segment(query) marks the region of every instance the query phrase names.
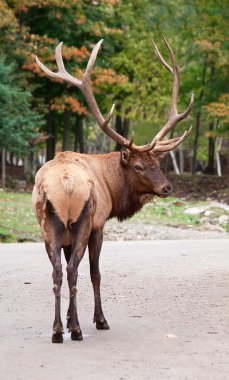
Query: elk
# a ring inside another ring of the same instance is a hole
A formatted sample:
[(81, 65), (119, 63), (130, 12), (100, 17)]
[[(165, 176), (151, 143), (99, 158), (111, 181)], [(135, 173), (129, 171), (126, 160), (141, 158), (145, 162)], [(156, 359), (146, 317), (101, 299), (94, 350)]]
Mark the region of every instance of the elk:
[(106, 221), (115, 216), (121, 221), (130, 217), (142, 208), (145, 203), (151, 200), (154, 196), (163, 197), (170, 196), (173, 187), (160, 170), (160, 161), (166, 153), (176, 148), (187, 136), (190, 132), (191, 128), (181, 136), (165, 140), (164, 138), (178, 122), (187, 117), (192, 109), (194, 98), (192, 93), (189, 105), (183, 113), (177, 113), (177, 106), (179, 87), (179, 76), (178, 67), (171, 47), (164, 37), (165, 44), (171, 57), (172, 67), (167, 64), (154, 42), (155, 52), (161, 62), (173, 76), (172, 104), (169, 119), (163, 127), (148, 144), (140, 146), (134, 144), (133, 139), (128, 140), (109, 127), (109, 123), (114, 109), (114, 104), (105, 119), (102, 115), (92, 92), (91, 75), (102, 40), (95, 45), (89, 59), (82, 81), (75, 78), (66, 71), (61, 54), (61, 42), (57, 47), (55, 53), (58, 71), (55, 73), (46, 68), (36, 56), (36, 62), (48, 76), (61, 79), (76, 86), (81, 90), (96, 121), (104, 133), (124, 148), (121, 152), (94, 155), (77, 153), (68, 151), (58, 153), (54, 159), (45, 163), (39, 170), (36, 175), (32, 198), (34, 211), (41, 228), (47, 253), (53, 267), (53, 289), (55, 297), (55, 317), (53, 325), (52, 343), (63, 343), (63, 325), (61, 319), (61, 296), (62, 274), (61, 253), (62, 247), (67, 263), (67, 277), (69, 288), (69, 307), (67, 313), (67, 327), (71, 335), (71, 340), (83, 340), (77, 314), (76, 291), (78, 266), (88, 245), (90, 268), (90, 274), (94, 292), (94, 322), (98, 330), (108, 330), (109, 326), (104, 316), (102, 308), (100, 292), (100, 283), (99, 258), (103, 240), (103, 228)]

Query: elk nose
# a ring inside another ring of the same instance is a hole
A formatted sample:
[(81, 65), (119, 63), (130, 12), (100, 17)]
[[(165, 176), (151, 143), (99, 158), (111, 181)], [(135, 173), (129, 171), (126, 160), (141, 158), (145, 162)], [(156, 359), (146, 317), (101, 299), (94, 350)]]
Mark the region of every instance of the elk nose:
[(169, 196), (172, 192), (173, 189), (171, 184), (169, 184), (165, 186), (162, 191), (163, 191), (163, 195), (165, 196)]

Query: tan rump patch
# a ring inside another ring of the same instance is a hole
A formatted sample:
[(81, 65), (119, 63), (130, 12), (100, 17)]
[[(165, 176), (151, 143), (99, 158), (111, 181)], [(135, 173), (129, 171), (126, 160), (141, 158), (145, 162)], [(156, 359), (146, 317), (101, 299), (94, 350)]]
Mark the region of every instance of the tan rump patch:
[(65, 172), (64, 172), (61, 178), (62, 184), (64, 189), (67, 194), (71, 194), (73, 190), (74, 184), (74, 177)]

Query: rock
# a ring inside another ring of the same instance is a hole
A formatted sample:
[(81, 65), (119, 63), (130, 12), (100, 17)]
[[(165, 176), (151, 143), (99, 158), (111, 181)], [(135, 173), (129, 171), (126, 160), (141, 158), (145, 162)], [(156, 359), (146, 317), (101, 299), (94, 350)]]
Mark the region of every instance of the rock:
[(185, 214), (194, 215), (198, 215), (202, 213), (208, 209), (210, 207), (208, 206), (199, 206), (195, 207), (189, 208), (185, 210), (184, 211)]
[[(229, 205), (217, 202), (209, 202), (209, 204), (205, 205), (188, 208), (184, 211), (185, 214), (194, 215), (199, 215), (203, 213), (204, 213), (205, 216), (212, 216), (216, 217), (218, 215), (215, 213), (219, 213), (220, 211), (220, 210), (224, 210), (224, 212), (229, 212)], [(210, 209), (213, 208), (213, 210)], [(215, 210), (218, 209), (220, 209), (219, 210)]]
[(159, 240), (194, 239), (209, 239), (209, 237), (213, 239), (216, 238), (229, 238), (229, 234), (219, 225), (218, 218), (211, 218), (204, 216), (200, 219), (200, 225), (197, 227), (190, 226), (190, 229), (187, 225), (180, 228), (178, 226), (166, 225), (159, 223), (146, 223), (138, 221), (125, 221), (121, 223), (113, 219), (108, 221), (105, 226), (104, 236), (104, 240), (114, 240), (118, 241), (127, 240)]
[(213, 214), (216, 214), (214, 212), (210, 210), (206, 210), (204, 213), (204, 214), (206, 217), (213, 216)]
[(216, 202), (211, 202), (209, 206), (212, 207), (219, 208), (225, 210), (227, 212), (229, 212), (229, 205), (224, 203), (220, 203), (215, 201)]
[(218, 223), (223, 224), (229, 223), (229, 215), (221, 215), (218, 219)]
[(201, 224), (210, 224), (211, 219), (209, 217), (205, 216), (201, 218), (200, 221)]

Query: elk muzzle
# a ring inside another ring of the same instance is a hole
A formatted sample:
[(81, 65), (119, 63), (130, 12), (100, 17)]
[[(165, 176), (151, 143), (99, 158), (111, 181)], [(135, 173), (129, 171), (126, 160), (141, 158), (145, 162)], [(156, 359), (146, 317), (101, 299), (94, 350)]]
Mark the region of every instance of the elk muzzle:
[(163, 196), (166, 197), (170, 195), (171, 195), (173, 189), (171, 184), (169, 182), (167, 185), (163, 187), (162, 192)]
[(162, 198), (166, 198), (166, 197), (170, 196), (173, 190), (173, 188), (170, 182), (168, 181), (167, 180), (164, 184), (157, 189), (155, 191), (156, 195)]

